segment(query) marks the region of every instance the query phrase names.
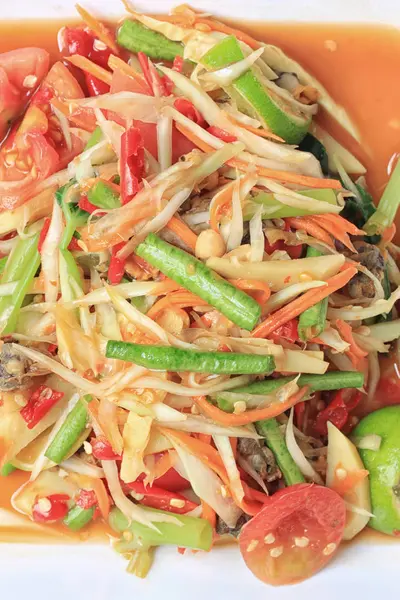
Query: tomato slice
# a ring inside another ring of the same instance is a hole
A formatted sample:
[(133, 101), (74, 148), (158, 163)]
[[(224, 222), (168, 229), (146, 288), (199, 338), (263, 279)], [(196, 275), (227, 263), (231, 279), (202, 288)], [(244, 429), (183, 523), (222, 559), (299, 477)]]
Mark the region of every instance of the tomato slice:
[(0, 142), (6, 133), (12, 121), (20, 115), (29, 97), (42, 81), (48, 70), (49, 66), (49, 55), (47, 51), (39, 48), (23, 48), (0, 54)]
[(263, 509), (243, 527), (239, 540), (241, 553), (247, 565), (256, 577), (267, 583), (274, 585), (292, 584), (308, 578), (325, 566), (333, 557), (342, 539), (346, 517), (346, 507), (341, 497), (331, 489), (313, 484), (297, 484), (281, 490), (269, 497)]

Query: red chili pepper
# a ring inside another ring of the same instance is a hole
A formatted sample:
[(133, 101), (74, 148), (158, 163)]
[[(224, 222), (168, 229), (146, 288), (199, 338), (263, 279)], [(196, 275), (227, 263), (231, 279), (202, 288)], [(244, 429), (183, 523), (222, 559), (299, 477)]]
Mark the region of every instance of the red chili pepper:
[(26, 406), (20, 410), (20, 414), (27, 424), (28, 429), (31, 429), (37, 425), (41, 420), (60, 399), (64, 396), (64, 392), (58, 392), (45, 385), (41, 385), (31, 396)]
[(108, 270), (108, 277), (109, 281), (112, 285), (116, 285), (120, 283), (124, 275), (125, 271), (126, 258), (118, 258), (117, 254), (121, 248), (125, 245), (125, 242), (120, 242), (122, 243), (116, 245), (111, 248), (111, 255), (110, 262)]
[(283, 325), (279, 327), (273, 332), (269, 335), (273, 340), (277, 340), (279, 338), (283, 338), (293, 343), (299, 340), (298, 333), (298, 323), (296, 319), (292, 319)]
[(73, 236), (68, 246), (68, 250), (73, 251), (80, 251), (83, 249), (79, 246), (78, 242), (78, 240), (77, 238)]
[(50, 354), (55, 355), (57, 351), (58, 347), (58, 345), (56, 344), (49, 344), (49, 345), (47, 349)]
[(204, 126), (206, 123), (201, 114), (195, 107), (191, 102), (183, 98), (179, 98), (175, 100), (174, 105), (175, 109), (189, 119), (201, 126)]
[(178, 492), (189, 488), (190, 486), (189, 481), (185, 479), (173, 468), (171, 468), (163, 475), (155, 480), (156, 485), (158, 487), (171, 492)]
[(96, 206), (91, 203), (88, 199), (86, 195), (82, 195), (79, 200), (78, 203), (79, 208), (91, 214), (97, 210), (100, 208)]
[(99, 436), (91, 440), (92, 454), (97, 460), (121, 460), (121, 456), (114, 452), (110, 443), (104, 436)]
[(174, 59), (172, 69), (177, 72), (182, 73), (184, 64), (184, 59), (180, 56), (177, 55)]
[(45, 523), (58, 521), (62, 519), (67, 515), (69, 508), (67, 503), (69, 500), (69, 496), (65, 494), (54, 494), (45, 498), (50, 502), (51, 505), (48, 511), (44, 511), (41, 507), (38, 499), (32, 509), (32, 514), (34, 521)]
[(283, 240), (278, 240), (271, 245), (266, 238), (264, 243), (265, 250), (268, 254), (272, 254), (274, 252), (278, 250), (282, 251), (286, 251), (292, 259), (296, 259), (300, 257), (303, 249), (303, 245), (301, 244), (294, 246), (287, 245)]
[(198, 505), (187, 499), (182, 495), (175, 492), (171, 492), (155, 486), (147, 487), (142, 482), (133, 482), (127, 484), (127, 487), (136, 494), (139, 494), (144, 496), (140, 501), (140, 503), (146, 506), (179, 514), (184, 514), (196, 508)]
[(46, 218), (45, 220), (39, 236), (38, 245), (38, 251), (41, 252), (43, 244), (46, 238), (50, 225), (51, 220), (50, 218)]
[(326, 408), (317, 415), (315, 422), (315, 430), (322, 435), (327, 435), (327, 422), (329, 421), (340, 430), (344, 427), (348, 419), (349, 413), (343, 397), (343, 390), (341, 390), (335, 394), (333, 399)]
[(300, 402), (294, 406), (294, 409), (296, 421), (296, 425), (298, 429), (302, 430), (304, 421), (305, 409), (305, 402)]
[(209, 126), (207, 130), (209, 133), (228, 143), (237, 141), (237, 137), (231, 134), (223, 129), (220, 128), (215, 126)]
[(90, 96), (97, 96), (109, 93), (111, 87), (106, 83), (89, 73), (85, 73), (85, 79), (87, 88)]
[(76, 505), (84, 509), (88, 509), (93, 507), (97, 505), (97, 496), (93, 490), (89, 490), (81, 489), (77, 498), (76, 499)]
[(96, 49), (96, 43), (99, 40), (93, 34), (83, 29), (66, 27), (64, 30), (64, 40), (68, 50), (69, 54), (78, 54), (87, 57), (98, 65), (108, 70), (108, 62), (111, 52), (111, 50), (107, 47), (103, 49)]
[(120, 159), (121, 181), (121, 192), (123, 204), (129, 203), (139, 190), (139, 183), (143, 179), (145, 162), (144, 159), (144, 142), (140, 130), (135, 127), (131, 127), (121, 135), (121, 154)]

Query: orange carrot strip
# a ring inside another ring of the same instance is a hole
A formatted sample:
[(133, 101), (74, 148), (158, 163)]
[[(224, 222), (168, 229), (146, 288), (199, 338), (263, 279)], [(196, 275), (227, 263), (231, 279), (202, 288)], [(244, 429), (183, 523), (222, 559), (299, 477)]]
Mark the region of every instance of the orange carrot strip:
[(396, 226), (393, 222), (392, 225), (391, 225), (386, 228), (385, 229), (382, 234), (382, 240), (387, 244), (391, 242), (396, 233)]
[(217, 193), (213, 200), (210, 210), (210, 226), (214, 231), (219, 232), (219, 221), (222, 215), (225, 206), (232, 202), (233, 185), (229, 184)]
[(160, 313), (167, 308), (174, 307), (184, 308), (196, 306), (206, 306), (206, 302), (190, 292), (176, 290), (178, 291), (170, 293), (159, 300), (151, 307), (147, 313), (147, 316), (154, 320)]
[(339, 332), (344, 341), (346, 341), (350, 346), (351, 351), (356, 357), (361, 358), (365, 357), (369, 354), (365, 351), (363, 351), (354, 339), (351, 325), (348, 323), (340, 319), (337, 319), (334, 324)]
[(214, 510), (211, 506), (208, 505), (205, 501), (201, 499), (202, 513), (202, 518), (208, 521), (211, 525), (214, 530), (216, 526), (216, 514)]
[(152, 295), (160, 296), (175, 291), (179, 290), (183, 291), (184, 288), (182, 288), (175, 282), (167, 278), (161, 281), (157, 282), (152, 290)]
[(346, 269), (327, 280), (327, 286), (310, 290), (287, 305), (270, 315), (259, 325), (252, 331), (252, 336), (265, 338), (276, 329), (299, 315), (307, 309), (313, 306), (326, 297), (345, 286), (348, 282), (357, 272), (356, 268), (346, 266)]
[(209, 434), (198, 433), (200, 434), (197, 434), (198, 439), (203, 442), (207, 444), (211, 444), (211, 443), (212, 436)]
[(168, 223), (166, 227), (171, 231), (177, 235), (189, 248), (194, 251), (196, 246), (197, 238), (198, 236), (188, 227), (186, 223), (177, 217), (173, 217)]
[[(254, 165), (259, 176), (262, 176), (288, 183), (292, 183), (311, 188), (328, 189), (341, 189), (341, 183), (337, 180), (332, 179), (316, 178), (295, 173), (271, 169), (262, 166)], [(204, 152), (212, 152), (213, 148), (195, 135), (195, 134), (180, 123), (175, 123), (176, 127), (183, 135)], [(230, 166), (246, 172), (248, 171), (248, 163), (237, 158), (233, 158), (225, 163)]]
[(196, 24), (202, 24), (206, 25), (210, 27), (212, 31), (216, 31), (222, 33), (235, 36), (238, 40), (244, 42), (254, 50), (256, 50), (261, 47), (261, 43), (249, 35), (235, 28), (229, 26), (219, 21), (212, 19), (200, 17), (196, 17)]
[(253, 290), (261, 292), (260, 294), (259, 303), (264, 304), (269, 299), (271, 292), (268, 284), (262, 281), (257, 280), (235, 279), (229, 279), (228, 281), (237, 288), (243, 290)]
[(324, 229), (328, 232), (335, 238), (345, 245), (349, 249), (353, 252), (357, 252), (353, 245), (347, 232), (342, 229), (340, 223), (318, 218), (321, 216), (323, 217), (324, 215), (314, 215), (309, 219)]
[(334, 244), (329, 234), (325, 230), (312, 220), (308, 217), (289, 217), (285, 220), (292, 228), (298, 230), (302, 230), (317, 239), (323, 242), (331, 247), (334, 247)]
[(110, 503), (106, 488), (102, 480), (103, 479), (99, 479), (93, 478), (92, 481), (92, 487), (94, 492), (95, 492), (99, 508), (101, 515), (104, 519), (107, 519), (110, 511)]
[(231, 122), (240, 127), (254, 134), (264, 138), (268, 138), (277, 141), (285, 143), (285, 140), (264, 127), (265, 128), (257, 128), (247, 124), (237, 121), (233, 115), (226, 113), (225, 115)]
[(141, 86), (144, 94), (149, 95), (149, 89), (145, 81), (143, 76), (134, 69), (127, 63), (118, 57), (111, 54), (108, 61), (109, 68), (113, 71), (119, 71), (125, 75), (134, 79), (137, 84)]
[(261, 409), (256, 409), (247, 411), (241, 414), (227, 413), (208, 402), (204, 396), (200, 396), (195, 398), (196, 403), (204, 415), (210, 418), (216, 422), (228, 426), (240, 426), (249, 424), (257, 421), (276, 417), (292, 407), (302, 400), (309, 390), (309, 386), (305, 386), (299, 389), (297, 393), (293, 395), (284, 402), (278, 401), (271, 405)]
[(340, 215), (338, 214), (326, 213), (322, 215), (313, 216), (321, 220), (328, 221), (333, 224), (337, 225), (341, 229), (347, 233), (354, 235), (361, 235), (361, 236), (365, 235), (365, 232), (359, 229), (353, 224)]
[(232, 449), (233, 454), (236, 460), (237, 455), (237, 452), (238, 438), (230, 438), (230, 442)]
[(76, 54), (68, 57), (64, 57), (64, 60), (66, 60), (75, 66), (91, 74), (99, 79), (105, 83), (111, 86), (112, 74), (102, 67), (96, 64), (89, 59), (80, 55)]
[(98, 19), (91, 15), (88, 11), (78, 4), (76, 4), (75, 7), (82, 18), (90, 29), (96, 34), (97, 38), (109, 47), (115, 54), (119, 55), (119, 50), (108, 28), (103, 25)]
[(170, 452), (165, 452), (156, 462), (153, 470), (153, 474), (155, 479), (161, 477), (174, 466), (174, 462), (173, 457)]

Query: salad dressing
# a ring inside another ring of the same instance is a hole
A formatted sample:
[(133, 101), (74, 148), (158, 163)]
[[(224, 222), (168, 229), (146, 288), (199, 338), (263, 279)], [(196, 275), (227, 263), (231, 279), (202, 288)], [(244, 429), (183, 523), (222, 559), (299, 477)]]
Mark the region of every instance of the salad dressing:
[[(367, 168), (369, 186), (376, 200), (380, 197), (388, 178), (398, 144), (400, 129), (399, 109), (400, 103), (400, 83), (396, 75), (400, 67), (400, 31), (384, 26), (296, 24), (280, 24), (240, 22), (240, 28), (250, 33), (256, 38), (279, 46), (312, 73), (327, 88), (338, 103), (344, 106), (359, 129), (363, 141), (361, 146), (323, 113), (319, 118), (320, 123), (353, 153)], [(55, 21), (34, 21), (18, 22), (2, 21), (0, 25), (0, 53), (24, 46), (39, 46), (48, 50), (53, 61), (58, 58), (57, 32), (66, 23)], [(0, 541), (27, 541), (49, 543), (56, 541), (107, 541), (110, 531), (106, 524), (96, 521), (82, 533), (69, 533), (63, 525), (50, 525), (34, 528), (25, 516), (17, 515), (26, 520), (27, 526), (4, 526), (0, 517)], [(28, 478), (30, 474), (20, 471), (16, 471), (9, 476), (0, 479), (0, 514), (12, 510), (10, 499), (12, 495)], [(365, 531), (361, 539), (375, 542), (379, 539), (389, 543), (394, 539)]]

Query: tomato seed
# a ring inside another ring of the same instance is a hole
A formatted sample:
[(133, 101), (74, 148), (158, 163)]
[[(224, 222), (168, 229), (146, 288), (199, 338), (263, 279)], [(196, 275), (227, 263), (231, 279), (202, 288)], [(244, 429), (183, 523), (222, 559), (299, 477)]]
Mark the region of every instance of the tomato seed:
[(333, 553), (336, 549), (337, 545), (334, 543), (330, 543), (324, 548), (323, 553), (326, 556), (328, 556)]
[(268, 533), (264, 538), (265, 545), (266, 544), (271, 544), (275, 542), (275, 537), (273, 533)]
[(247, 548), (247, 552), (252, 552), (258, 545), (258, 540), (252, 540), (248, 546)]
[(270, 555), (272, 558), (276, 558), (280, 557), (283, 553), (283, 546), (279, 546), (270, 550)]
[(309, 543), (309, 539), (307, 537), (301, 536), (303, 537), (295, 537), (294, 540), (295, 546), (303, 548), (303, 547), (307, 547)]

